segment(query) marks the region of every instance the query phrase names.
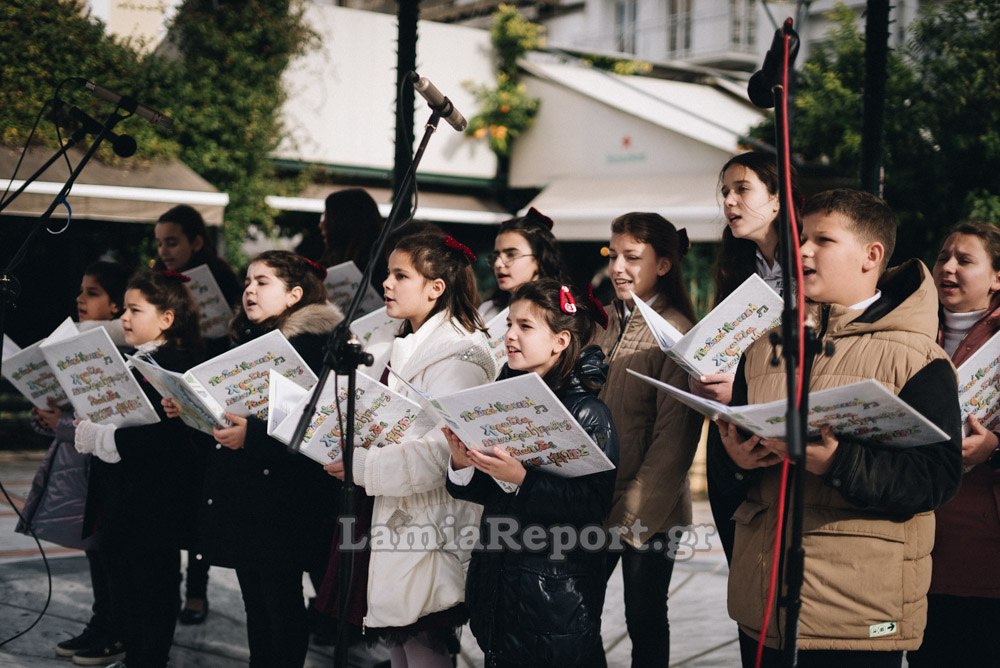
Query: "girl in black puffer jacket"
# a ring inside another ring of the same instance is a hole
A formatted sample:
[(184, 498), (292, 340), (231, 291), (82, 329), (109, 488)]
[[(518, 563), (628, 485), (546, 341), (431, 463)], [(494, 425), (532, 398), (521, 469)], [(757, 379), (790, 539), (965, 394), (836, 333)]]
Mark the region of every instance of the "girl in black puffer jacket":
[[(469, 450), (446, 428), (452, 455), (446, 488), (455, 497), (484, 505), (480, 547), (473, 555), (467, 578), (466, 601), (471, 613), (470, 627), (491, 666), (604, 666), (600, 627), (606, 584), (602, 524), (610, 510), (615, 470), (571, 478), (556, 477), (539, 468), (526, 468), (518, 460), (497, 449), (495, 457)], [(595, 319), (605, 325), (607, 316), (595, 300), (575, 300), (569, 288), (554, 280), (544, 279), (520, 287), (511, 298), (508, 333), (505, 338), (509, 359), (498, 379), (536, 371), (543, 378), (574, 417), (613, 462), (617, 462), (618, 443), (609, 409), (596, 397), (607, 372), (603, 354), (598, 346), (583, 347), (593, 334)], [(559, 550), (554, 539), (541, 550), (525, 551), (524, 531), (539, 532), (551, 537), (553, 529), (578, 541), (567, 549)], [(506, 491), (491, 478), (518, 486), (518, 490)]]

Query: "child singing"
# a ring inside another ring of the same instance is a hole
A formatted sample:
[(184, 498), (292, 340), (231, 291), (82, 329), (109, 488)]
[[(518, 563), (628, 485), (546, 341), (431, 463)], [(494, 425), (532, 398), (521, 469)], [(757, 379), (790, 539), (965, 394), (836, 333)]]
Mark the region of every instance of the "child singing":
[[(179, 551), (193, 533), (194, 516), (200, 480), (198, 448), (206, 445), (178, 420), (164, 420), (162, 412), (160, 423), (122, 428), (83, 420), (76, 425), (75, 442), (78, 451), (93, 454), (84, 526), (85, 535), (99, 525), (102, 537), (101, 552), (107, 562), (113, 603), (124, 624), (125, 647), (130, 665), (157, 667), (166, 666), (179, 607)], [(136, 355), (149, 358), (165, 369), (182, 372), (200, 360), (201, 350), (197, 307), (182, 275), (172, 272), (145, 272), (132, 278), (125, 293), (122, 321), (126, 342), (136, 348)], [(159, 393), (137, 376), (153, 406), (159, 405)]]
[[(288, 451), (284, 444), (267, 436), (265, 421), (226, 414), (231, 426), (213, 430), (217, 445), (209, 456), (201, 523), (200, 545), (209, 563), (235, 568), (246, 608), (250, 666), (302, 666), (307, 651), (308, 629), (302, 584), (303, 572), (323, 568), (329, 550), (337, 507), (337, 486), (313, 461)], [(235, 343), (239, 345), (276, 329), (281, 331), (314, 372), (321, 372), (323, 346), (342, 317), (338, 308), (327, 302), (323, 267), (289, 251), (266, 251), (256, 256), (248, 266), (241, 310), (229, 328)]]
[[(466, 591), (472, 629), (491, 666), (600, 666), (604, 661), (600, 629), (606, 585), (604, 553), (576, 548), (559, 558), (550, 551), (476, 551), (470, 565)], [(597, 395), (607, 373), (603, 352), (596, 346), (583, 347), (593, 334), (595, 317), (606, 327), (607, 315), (596, 301), (592, 305), (574, 298), (570, 289), (554, 279), (542, 279), (522, 286), (512, 294), (505, 342), (509, 359), (499, 379), (535, 372), (543, 378), (570, 412), (613, 462), (617, 460), (618, 442), (610, 411)], [(614, 470), (572, 478), (557, 477), (540, 468), (527, 468), (499, 446), (485, 454), (468, 448), (445, 427), (451, 451), (447, 488), (451, 496), (484, 505), (481, 544), (494, 545), (490, 518), (508, 518), (521, 527), (572, 527), (578, 531), (589, 525), (600, 527), (610, 511), (615, 475)], [(515, 492), (504, 491), (490, 477), (520, 486)]]
[[(107, 568), (99, 547), (99, 536), (91, 535), (86, 541), (81, 536), (91, 456), (78, 453), (73, 446), (75, 436), (74, 415), (72, 407), (50, 404), (49, 410), (32, 409), (32, 426), (37, 432), (55, 437), (34, 478), (22, 512), (25, 523), (19, 523), (16, 530), (25, 534), (29, 528), (38, 538), (69, 547), (86, 549), (93, 592), (92, 617), (80, 635), (56, 643), (56, 655), (63, 657), (81, 656), (81, 660), (93, 660), (100, 663), (109, 663), (124, 657), (123, 638), (113, 615)], [(129, 277), (127, 270), (119, 264), (106, 261), (95, 261), (85, 268), (76, 302), (77, 315), (79, 324), (111, 321), (119, 317), (123, 311), (125, 290)]]
[[(490, 382), (496, 372), (476, 307), (472, 251), (453, 238), (428, 231), (402, 237), (389, 256), (389, 275), (383, 285), (388, 316), (403, 320), (399, 337), (394, 340), (390, 355), (390, 369), (382, 378), (389, 388), (406, 396), (412, 394), (399, 378), (433, 395), (450, 393)], [(354, 592), (362, 585), (365, 590), (363, 627), (389, 644), (393, 667), (448, 668), (458, 647), (457, 629), (469, 619), (464, 603), (465, 573), (471, 550), (443, 541), (426, 549), (374, 550), (356, 559)], [(399, 545), (422, 545), (421, 538), (428, 526), (474, 527), (480, 518), (477, 506), (451, 498), (444, 486), (449, 454), (447, 439), (435, 429), (422, 437), (404, 441), (398, 446), (354, 450), (354, 479), (373, 500), (370, 525), (391, 528), (399, 537)], [(344, 475), (342, 462), (325, 466), (331, 475)], [(326, 580), (336, 579), (336, 568), (329, 569)]]

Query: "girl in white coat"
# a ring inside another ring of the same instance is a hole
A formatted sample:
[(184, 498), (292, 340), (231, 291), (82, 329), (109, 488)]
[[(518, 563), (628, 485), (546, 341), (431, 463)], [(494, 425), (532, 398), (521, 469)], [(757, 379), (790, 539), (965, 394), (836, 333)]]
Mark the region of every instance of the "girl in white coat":
[[(373, 499), (370, 553), (356, 558), (354, 591), (359, 587), (358, 578), (367, 574), (364, 620), (366, 640), (373, 634), (389, 643), (393, 667), (451, 667), (450, 654), (458, 650), (457, 630), (469, 619), (464, 603), (465, 573), (473, 545), (458, 538), (475, 533), (481, 510), (477, 505), (451, 498), (445, 487), (450, 450), (441, 429), (433, 429), (422, 437), (403, 441), (400, 445), (371, 449), (355, 448), (353, 461), (355, 482)], [(447, 394), (492, 381), (497, 372), (475, 307), (474, 254), (452, 237), (434, 233), (417, 233), (401, 239), (388, 258), (389, 275), (383, 285), (388, 316), (404, 321), (390, 351), (390, 370), (382, 379), (390, 389), (419, 400), (403, 381), (432, 395)], [(327, 472), (342, 478), (343, 464), (327, 464)], [(327, 580), (338, 576), (327, 572)]]

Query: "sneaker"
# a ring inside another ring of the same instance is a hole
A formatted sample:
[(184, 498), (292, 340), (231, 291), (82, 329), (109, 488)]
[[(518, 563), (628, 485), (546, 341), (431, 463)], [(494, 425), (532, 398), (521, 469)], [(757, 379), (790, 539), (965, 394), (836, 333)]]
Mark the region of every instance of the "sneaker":
[(80, 651), (73, 655), (72, 660), (74, 664), (84, 666), (107, 665), (125, 658), (126, 654), (124, 646), (121, 641), (102, 643)]
[(82, 650), (91, 648), (100, 641), (98, 634), (87, 625), (82, 632), (77, 636), (60, 642), (56, 645), (56, 655), (62, 657), (71, 657), (77, 652)]

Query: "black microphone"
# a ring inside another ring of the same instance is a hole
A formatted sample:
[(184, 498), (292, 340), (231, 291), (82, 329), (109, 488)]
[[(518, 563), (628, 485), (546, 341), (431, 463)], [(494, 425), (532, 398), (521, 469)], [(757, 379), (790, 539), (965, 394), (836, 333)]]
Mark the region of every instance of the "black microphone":
[(144, 118), (154, 125), (167, 130), (173, 130), (173, 119), (153, 109), (138, 103), (134, 98), (120, 94), (90, 81), (85, 80), (83, 86), (99, 98), (117, 105), (129, 112), (134, 113)]
[(445, 96), (425, 77), (421, 77), (415, 72), (411, 72), (409, 76), (414, 88), (425, 100), (431, 109), (437, 113), (443, 118), (456, 130), (462, 132), (467, 126), (467, 121), (458, 111), (450, 100)]
[(773, 88), (781, 83), (781, 75), (783, 67), (784, 38), (786, 29), (789, 35), (789, 68), (793, 64), (799, 48), (799, 37), (791, 27), (792, 19), (788, 18), (782, 28), (776, 30), (771, 46), (766, 55), (761, 69), (752, 75), (748, 84), (748, 96), (751, 103), (760, 108), (766, 109), (774, 107)]
[[(105, 128), (102, 124), (75, 106), (70, 106), (57, 99), (53, 103), (53, 107), (49, 115), (50, 120), (62, 127), (68, 127), (73, 125), (80, 126), (87, 134), (98, 135)], [(130, 157), (136, 153), (137, 147), (135, 139), (128, 135), (109, 132), (106, 135), (116, 155), (123, 158)]]

